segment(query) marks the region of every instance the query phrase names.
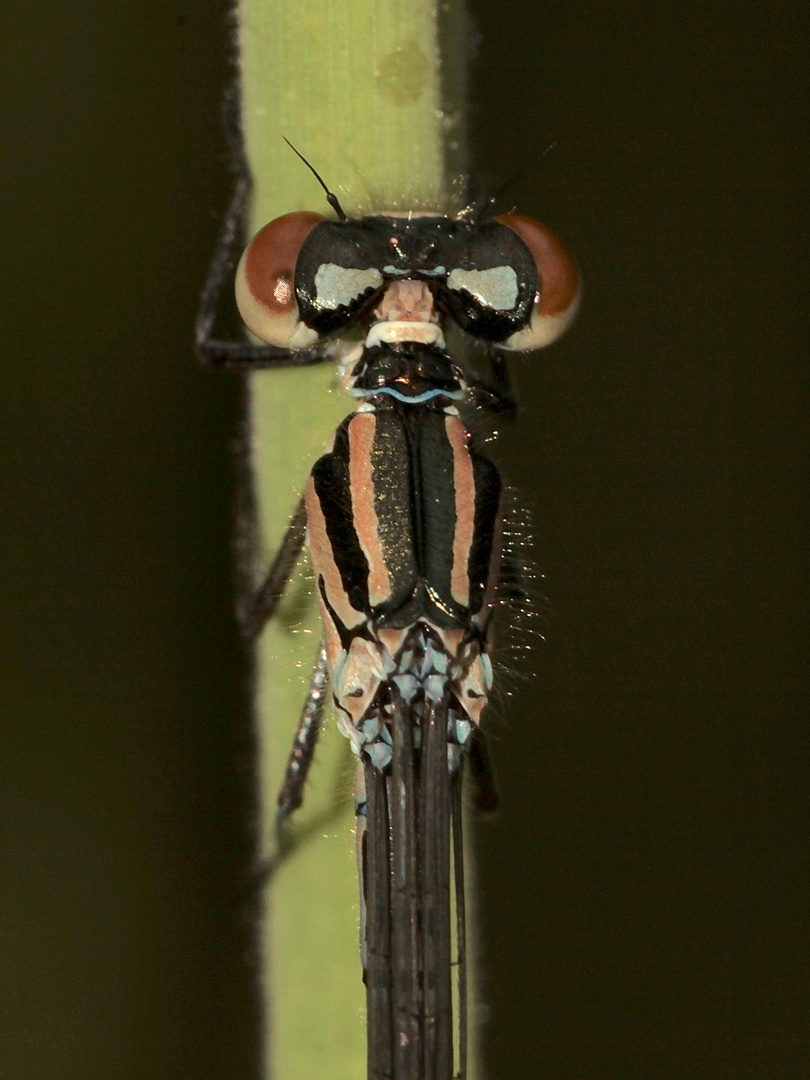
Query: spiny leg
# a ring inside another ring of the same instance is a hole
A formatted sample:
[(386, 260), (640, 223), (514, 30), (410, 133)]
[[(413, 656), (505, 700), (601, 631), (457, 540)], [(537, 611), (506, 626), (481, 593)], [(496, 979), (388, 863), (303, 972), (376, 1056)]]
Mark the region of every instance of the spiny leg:
[(334, 358), (334, 346), (328, 342), (312, 348), (292, 351), (265, 344), (252, 344), (246, 341), (226, 341), (215, 337), (215, 325), (221, 308), (224, 286), (233, 283), (235, 257), (245, 243), (245, 225), (251, 189), (251, 180), (242, 148), (241, 128), (230, 112), (238, 108), (238, 87), (227, 101), (226, 126), (236, 184), (221, 227), (215, 251), (201, 295), (195, 327), (196, 353), (202, 363), (217, 366), (230, 366), (251, 370), (303, 366), (322, 362)]
[[(278, 824), (282, 825), (293, 811), (301, 805), (303, 798), (302, 794), (321, 728), (328, 692), (329, 677), (325, 645), (321, 643), (298, 724), (278, 800)], [(303, 547), (306, 535), (306, 509), (303, 496), (298, 503), (283, 538), (265, 578), (253, 599), (243, 627), (246, 638), (255, 639), (274, 614), (292, 575)]]
[(508, 364), (506, 358), (501, 351), (493, 348), (490, 354), (490, 358), (494, 379), (494, 388), (497, 399), (502, 403), (503, 411), (507, 412), (510, 418), (513, 418), (516, 411), (516, 403)]
[(475, 405), (487, 413), (511, 420), (515, 418), (517, 407), (506, 358), (500, 351), (490, 344), (486, 349), (486, 354), (493, 373), (493, 383), (489, 383), (472, 373), (465, 374), (465, 380), (472, 394)]
[(293, 811), (302, 806), (303, 792), (319, 736), (328, 695), (329, 677), (325, 644), (321, 644), (307, 694), (298, 723), (283, 782), (278, 798), (278, 824), (282, 825)]
[[(296, 731), (282, 786), (278, 798), (279, 825), (302, 803), (304, 787), (319, 735), (328, 694), (329, 675), (325, 645), (321, 643)], [(297, 505), (284, 536), (262, 585), (255, 594), (245, 626), (245, 635), (254, 640), (274, 614), (288, 584), (304, 545), (306, 534), (306, 514), (305, 501), (302, 496)]]
[(263, 582), (255, 595), (243, 629), (246, 636), (251, 639), (256, 638), (274, 613), (291, 577), (305, 542), (307, 525), (305, 500), (303, 495), (298, 503), (279, 547)]

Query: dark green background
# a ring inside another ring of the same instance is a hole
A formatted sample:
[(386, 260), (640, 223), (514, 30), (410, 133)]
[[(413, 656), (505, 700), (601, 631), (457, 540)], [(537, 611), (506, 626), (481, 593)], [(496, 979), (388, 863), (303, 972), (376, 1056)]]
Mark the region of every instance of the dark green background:
[[(516, 365), (523, 412), (498, 457), (534, 509), (535, 559), (544, 574), (544, 632), (515, 678), (516, 697), (490, 724), (503, 804), (498, 820), (479, 829), (481, 902), (488, 966), (490, 1080), (790, 1080), (810, 1075), (807, 901), (806, 591), (799, 498), (806, 472), (802, 398), (806, 382), (805, 207), (799, 7), (772, 3), (628, 3), (478, 4), (471, 125), (481, 171), (495, 184), (554, 140), (559, 150), (509, 191), (517, 206), (550, 222), (576, 250), (586, 284), (584, 308), (572, 334), (549, 353)], [(189, 347), (196, 298), (228, 187), (219, 117), (230, 36), (223, 2), (51, 5), (32, 1), (0, 15), (2, 110), (2, 575), (2, 734), (0, 738), (0, 1076), (15, 1080), (242, 1080), (255, 1074), (257, 1057), (246, 877), (250, 848), (250, 744), (241, 656), (231, 613), (230, 533), (233, 496), (229, 443), (238, 428), (240, 389), (235, 377), (200, 372)]]

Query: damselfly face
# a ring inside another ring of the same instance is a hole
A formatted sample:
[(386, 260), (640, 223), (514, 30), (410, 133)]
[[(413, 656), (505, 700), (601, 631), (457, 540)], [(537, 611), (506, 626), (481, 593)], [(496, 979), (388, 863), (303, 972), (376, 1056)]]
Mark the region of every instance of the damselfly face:
[(506, 214), (480, 222), (464, 217), (382, 215), (334, 221), (309, 212), (294, 212), (271, 221), (256, 234), (242, 256), (236, 279), (237, 304), (246, 326), (263, 341), (282, 348), (307, 348), (356, 326), (375, 322), (439, 324), (447, 317), (472, 336), (506, 350), (530, 350), (549, 344), (564, 332), (575, 313), (580, 292), (576, 264), (563, 242), (546, 226), (519, 214)]

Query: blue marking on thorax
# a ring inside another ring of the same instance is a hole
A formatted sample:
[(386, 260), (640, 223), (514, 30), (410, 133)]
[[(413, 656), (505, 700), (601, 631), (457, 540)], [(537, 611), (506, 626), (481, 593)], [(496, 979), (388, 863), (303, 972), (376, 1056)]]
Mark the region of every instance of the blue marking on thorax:
[(406, 395), (389, 387), (381, 387), (367, 390), (352, 388), (351, 395), (357, 398), (369, 397), (378, 394), (387, 394), (406, 404), (419, 404), (441, 396), (454, 400), (463, 400), (465, 395), (464, 391), (449, 391), (441, 389), (434, 389), (415, 396)]

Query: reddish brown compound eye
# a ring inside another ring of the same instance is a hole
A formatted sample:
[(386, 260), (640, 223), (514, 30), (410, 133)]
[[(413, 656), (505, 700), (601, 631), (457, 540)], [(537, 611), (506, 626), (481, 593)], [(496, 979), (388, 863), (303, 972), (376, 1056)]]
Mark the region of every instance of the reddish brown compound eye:
[(580, 297), (579, 273), (573, 257), (566, 245), (551, 229), (528, 217), (517, 214), (503, 214), (495, 219), (515, 231), (529, 248), (537, 268), (540, 286), (528, 325), (505, 340), (501, 347), (513, 350), (532, 350), (547, 345), (561, 336), (571, 323), (576, 312)]
[(305, 347), (317, 339), (317, 335), (300, 321), (294, 286), (295, 265), (302, 243), (314, 227), (323, 220), (322, 216), (311, 212), (300, 211), (284, 215), (268, 223), (257, 232), (243, 253), (237, 271), (235, 285), (237, 307), (247, 328), (264, 342), (283, 348)]

